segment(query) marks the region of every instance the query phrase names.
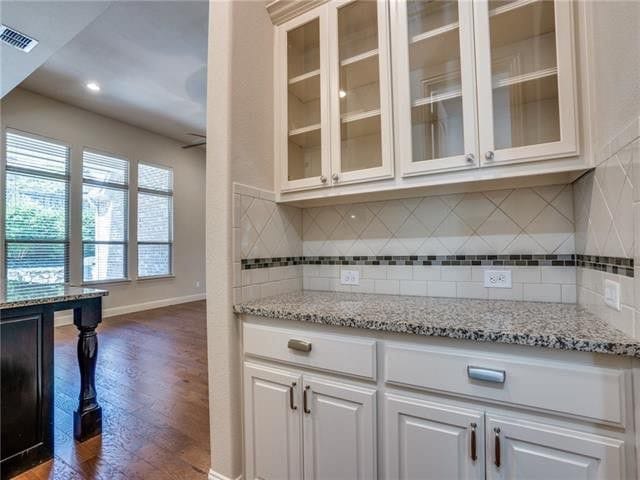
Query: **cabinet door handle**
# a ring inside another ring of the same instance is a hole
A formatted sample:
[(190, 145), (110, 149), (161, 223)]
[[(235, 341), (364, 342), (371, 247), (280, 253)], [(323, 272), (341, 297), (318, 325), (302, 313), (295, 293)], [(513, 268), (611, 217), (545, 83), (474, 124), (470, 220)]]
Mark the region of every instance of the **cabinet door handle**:
[(295, 388), (297, 384), (296, 382), (292, 382), (291, 386), (289, 388), (289, 400), (290, 408), (293, 410), (297, 410), (297, 406), (294, 405), (294, 388)]
[(304, 413), (309, 414), (311, 413), (311, 411), (308, 407), (308, 393), (310, 389), (310, 386), (306, 385), (303, 394), (303, 407)]
[(312, 348), (312, 346), (311, 342), (309, 342), (302, 340), (294, 339), (290, 339), (287, 345), (289, 349), (295, 350), (303, 352), (310, 352)]
[(485, 154), (485, 159), (489, 161), (493, 160), (494, 158), (494, 152), (492, 151), (487, 151)]
[(471, 460), (475, 462), (477, 459), (476, 433), (477, 425), (475, 422), (470, 424), (471, 428), (471, 445), (470, 450)]
[(470, 154), (466, 154), (465, 157), (466, 161), (471, 164), (472, 163), (474, 163), (475, 159), (475, 155), (472, 153), (468, 153)]
[(334, 173), (332, 176), (333, 181), (336, 182), (339, 180), (339, 175), (338, 173)]
[(495, 439), (495, 443), (494, 447), (495, 451), (495, 464), (496, 468), (500, 468), (501, 464), (501, 456), (500, 439), (500, 435), (501, 429), (497, 427), (495, 429), (494, 427)]
[(322, 183), (326, 183), (327, 181), (327, 177), (323, 175), (319, 177), (321, 178), (320, 179)]

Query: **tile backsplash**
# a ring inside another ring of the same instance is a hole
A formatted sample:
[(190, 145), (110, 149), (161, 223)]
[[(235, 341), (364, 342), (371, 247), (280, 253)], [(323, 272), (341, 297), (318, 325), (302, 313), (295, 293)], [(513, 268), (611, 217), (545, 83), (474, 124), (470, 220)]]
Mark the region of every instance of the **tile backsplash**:
[(304, 256), (441, 255), (538, 254), (575, 254), (572, 185), (554, 185), (554, 186), (439, 196), (421, 197), (409, 199), (303, 209), (303, 252)]
[[(602, 263), (602, 257), (614, 257), (618, 262), (629, 266), (623, 269), (601, 268), (583, 268), (579, 261), (577, 271), (577, 294), (578, 302), (630, 335), (640, 337), (640, 281), (637, 269), (640, 243), (640, 119), (632, 123), (598, 154), (597, 166), (574, 183), (574, 193), (576, 236), (576, 254), (581, 258), (596, 259)], [(604, 284), (607, 279), (620, 283), (621, 307), (619, 311), (606, 306), (604, 299)]]

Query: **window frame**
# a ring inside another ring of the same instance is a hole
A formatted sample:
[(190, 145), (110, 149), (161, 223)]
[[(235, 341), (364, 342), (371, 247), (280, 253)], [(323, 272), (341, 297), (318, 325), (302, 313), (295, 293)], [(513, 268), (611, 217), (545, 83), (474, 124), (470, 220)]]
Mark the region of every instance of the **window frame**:
[[(7, 256), (9, 244), (64, 244), (64, 279), (62, 283), (66, 285), (70, 284), (71, 266), (70, 250), (71, 246), (71, 200), (72, 178), (72, 148), (69, 143), (56, 139), (6, 126), (2, 132), (2, 158), (0, 164), (1, 187), (2, 205), (0, 219), (3, 228), (0, 235), (2, 268), (1, 276), (3, 285), (7, 285), (8, 279), (8, 267)], [(9, 171), (13, 173), (66, 182), (65, 240), (7, 240), (6, 230), (7, 212), (6, 204), (7, 184), (7, 175)], [(26, 138), (49, 143), (66, 148), (66, 175), (40, 171), (26, 168), (8, 166), (8, 144), (7, 139), (8, 133)]]
[[(81, 200), (81, 212), (80, 233), (81, 247), (80, 251), (81, 265), (81, 285), (92, 285), (114, 283), (130, 282), (129, 267), (129, 257), (131, 205), (131, 161), (124, 156), (89, 147), (83, 147), (82, 152), (80, 173), (81, 179), (81, 188), (80, 192)], [(85, 241), (83, 229), (84, 213), (84, 185), (98, 186), (126, 192), (126, 206), (124, 214), (124, 224), (123, 241)], [(123, 245), (123, 277), (97, 280), (86, 280), (84, 276), (85, 244), (96, 245)], [(126, 185), (108, 182), (102, 182), (91, 179), (85, 179), (84, 174), (85, 156), (85, 152), (121, 160), (125, 162), (127, 166), (126, 179)]]
[[(174, 270), (174, 245), (175, 241), (174, 236), (174, 189), (175, 181), (173, 168), (165, 165), (147, 162), (137, 162), (136, 181), (137, 192), (136, 201), (136, 280), (149, 280), (175, 277)], [(170, 198), (170, 209), (168, 222), (170, 237), (169, 242), (147, 241), (140, 241), (139, 222), (139, 203), (140, 193)], [(157, 275), (140, 275), (140, 245), (166, 245), (169, 247), (168, 256), (168, 273)], [(171, 187), (169, 191), (148, 188), (140, 186), (140, 165), (142, 165), (169, 171), (171, 174)]]

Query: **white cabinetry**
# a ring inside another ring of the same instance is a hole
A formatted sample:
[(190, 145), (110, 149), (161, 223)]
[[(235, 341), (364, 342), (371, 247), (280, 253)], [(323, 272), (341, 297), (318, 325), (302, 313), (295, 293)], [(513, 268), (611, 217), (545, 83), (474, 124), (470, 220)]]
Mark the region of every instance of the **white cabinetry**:
[(471, 1), (379, 0), (330, 0), (276, 28), (275, 73), (275, 150), (278, 199), (295, 201), (385, 191), (392, 195), (394, 190), (485, 180), (580, 171), (590, 167), (589, 161), (578, 157), (578, 136), (576, 70), (576, 40), (572, 2), (558, 0), (475, 0)]
[(307, 396), (307, 409), (304, 416), (304, 463), (306, 480), (341, 479), (366, 480), (376, 478), (376, 414), (375, 403), (376, 393), (375, 389), (356, 386), (341, 382), (323, 379), (313, 376), (304, 376), (304, 386)]
[[(628, 359), (550, 351), (510, 345), (438, 344), (438, 340), (416, 337), (416, 341), (399, 341), (391, 334), (362, 335), (344, 333), (345, 329), (293, 328), (290, 321), (262, 322), (249, 318), (243, 323), (244, 367), (244, 428), (246, 479), (367, 480), (379, 478), (393, 480), (629, 480), (636, 478), (636, 454), (631, 374), (632, 362)], [(382, 398), (379, 416), (377, 398)]]
[(535, 423), (506, 418), (487, 416), (486, 423), (486, 443), (490, 452), (487, 458), (487, 480), (517, 480), (521, 479), (542, 480), (620, 480), (625, 478), (624, 443), (620, 440), (597, 435), (591, 435), (583, 432), (554, 427), (543, 423)]
[(245, 421), (246, 479), (266, 479), (299, 480), (302, 476), (303, 469), (302, 456), (302, 421), (296, 401), (300, 399), (301, 375), (247, 362), (244, 366), (244, 415)]
[(541, 0), (491, 1), (486, 0), (429, 2), (407, 0), (392, 3), (392, 46), (394, 54), (394, 98), (396, 113), (396, 158), (400, 159), (404, 176), (565, 157), (577, 154), (576, 111), (572, 6), (570, 2)]
[(457, 408), (443, 403), (434, 403), (414, 398), (388, 394), (385, 398), (385, 406), (386, 478), (402, 480), (445, 480), (449, 479), (464, 480), (482, 480), (485, 474), (484, 435), (484, 415), (481, 411)]
[(277, 173), (281, 192), (321, 187), (393, 177), (393, 153), (388, 4), (384, 1), (354, 0), (331, 1), (278, 27), (276, 34), (276, 103), (279, 107), (276, 114), (276, 156), (280, 165)]
[(250, 362), (244, 362), (244, 389), (245, 461), (246, 478), (253, 480), (299, 480), (303, 478), (311, 480), (339, 479), (367, 480), (376, 478), (376, 390), (336, 380), (284, 370)]

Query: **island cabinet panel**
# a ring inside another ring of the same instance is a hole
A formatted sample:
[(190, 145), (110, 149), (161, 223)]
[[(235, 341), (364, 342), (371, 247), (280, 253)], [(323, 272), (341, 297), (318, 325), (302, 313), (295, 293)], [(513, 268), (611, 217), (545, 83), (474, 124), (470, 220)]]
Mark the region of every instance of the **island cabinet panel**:
[(52, 457), (53, 447), (53, 397), (52, 393), (53, 369), (53, 311), (45, 308), (27, 309), (18, 312), (9, 313), (5, 310), (0, 312), (1, 396), (0, 400), (1, 444), (1, 466), (2, 478), (9, 478), (13, 475)]

